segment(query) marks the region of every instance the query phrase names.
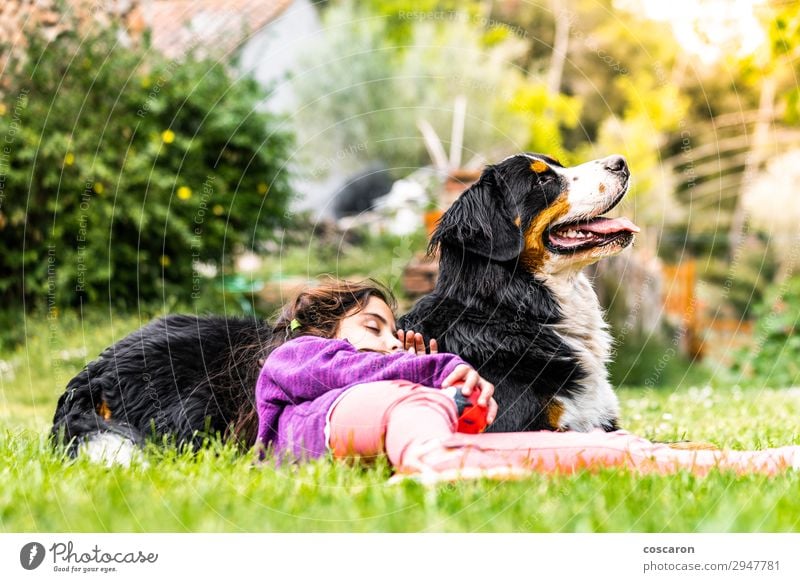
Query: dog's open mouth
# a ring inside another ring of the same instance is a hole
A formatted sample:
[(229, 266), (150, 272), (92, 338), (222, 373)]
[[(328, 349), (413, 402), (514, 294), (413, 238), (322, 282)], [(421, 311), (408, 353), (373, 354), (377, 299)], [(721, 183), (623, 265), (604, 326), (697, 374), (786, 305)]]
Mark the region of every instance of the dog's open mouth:
[(546, 236), (546, 244), (552, 251), (560, 253), (570, 253), (613, 244), (624, 248), (632, 242), (635, 233), (640, 231), (639, 227), (627, 218), (614, 218), (598, 217), (587, 221), (559, 224), (548, 229)]

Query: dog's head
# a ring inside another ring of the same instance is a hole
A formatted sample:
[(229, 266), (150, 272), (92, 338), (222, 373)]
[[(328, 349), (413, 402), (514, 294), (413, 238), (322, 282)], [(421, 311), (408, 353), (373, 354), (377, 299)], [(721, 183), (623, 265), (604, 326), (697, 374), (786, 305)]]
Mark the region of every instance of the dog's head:
[(616, 206), (626, 193), (630, 174), (623, 156), (615, 155), (570, 168), (562, 166), (558, 161), (545, 155), (524, 153), (515, 155), (485, 169), (478, 181), (463, 193), (443, 216), (431, 241), (431, 246), (456, 247), (492, 260), (501, 262), (517, 260), (531, 272), (549, 274), (583, 267), (605, 257), (613, 255), (630, 245), (638, 228), (627, 218), (608, 218), (601, 216)]

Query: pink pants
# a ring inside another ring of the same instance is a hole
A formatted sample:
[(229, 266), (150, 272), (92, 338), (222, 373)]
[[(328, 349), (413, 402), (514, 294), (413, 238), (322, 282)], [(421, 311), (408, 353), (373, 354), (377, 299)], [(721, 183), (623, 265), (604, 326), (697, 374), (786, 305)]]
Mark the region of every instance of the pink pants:
[(330, 415), (330, 446), (337, 458), (372, 457), (385, 453), (397, 473), (438, 475), (446, 477), (522, 475), (533, 472), (549, 473), (566, 472), (604, 467), (626, 467), (643, 472), (669, 473), (683, 468), (701, 476), (714, 467), (741, 473), (756, 472), (772, 475), (788, 467), (800, 467), (800, 445), (755, 451), (677, 450), (662, 444), (656, 444), (623, 431), (608, 433), (598, 430), (589, 433), (540, 431), (536, 432), (467, 434), (457, 433), (456, 406), (452, 398), (438, 390), (403, 381), (385, 381), (354, 386), (341, 397)]

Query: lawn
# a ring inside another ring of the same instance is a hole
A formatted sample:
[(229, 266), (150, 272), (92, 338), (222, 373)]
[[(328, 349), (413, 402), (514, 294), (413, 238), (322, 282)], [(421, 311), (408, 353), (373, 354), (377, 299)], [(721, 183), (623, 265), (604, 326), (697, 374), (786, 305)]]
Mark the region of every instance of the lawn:
[[(6, 532), (34, 531), (181, 532), (255, 531), (528, 532), (724, 532), (800, 532), (800, 473), (771, 478), (714, 472), (703, 479), (682, 473), (671, 476), (638, 476), (627, 471), (607, 470), (599, 473), (556, 477), (537, 476), (514, 482), (475, 481), (426, 488), (414, 483), (386, 484), (391, 471), (382, 463), (370, 468), (349, 467), (324, 460), (297, 467), (255, 468), (250, 458), (217, 444), (193, 457), (173, 450), (147, 452), (145, 464), (109, 469), (80, 460), (67, 461), (49, 449), (45, 438), (56, 400), (70, 376), (104, 347), (146, 321), (135, 316), (114, 317), (95, 314), (90, 325), (67, 313), (54, 322), (42, 318), (26, 320), (27, 341), (22, 347), (0, 353), (0, 530)], [(624, 427), (648, 438), (670, 440), (688, 438), (739, 449), (800, 443), (800, 389), (710, 387), (681, 385), (666, 389), (620, 388)]]

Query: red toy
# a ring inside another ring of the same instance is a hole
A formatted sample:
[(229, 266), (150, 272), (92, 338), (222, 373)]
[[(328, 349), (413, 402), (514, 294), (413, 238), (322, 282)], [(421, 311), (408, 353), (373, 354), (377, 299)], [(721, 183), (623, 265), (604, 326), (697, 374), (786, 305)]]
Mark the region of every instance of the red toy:
[(487, 426), (487, 421), (488, 407), (479, 406), (477, 402), (481, 392), (475, 387), (469, 396), (464, 396), (461, 392), (460, 386), (458, 387), (455, 395), (455, 399), (459, 413), (457, 431), (462, 433), (475, 434), (483, 432)]

